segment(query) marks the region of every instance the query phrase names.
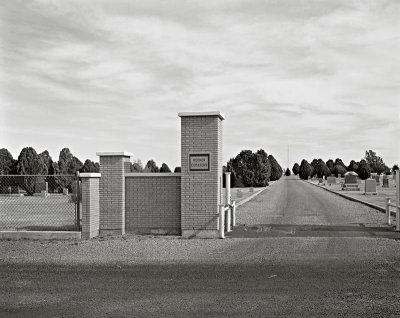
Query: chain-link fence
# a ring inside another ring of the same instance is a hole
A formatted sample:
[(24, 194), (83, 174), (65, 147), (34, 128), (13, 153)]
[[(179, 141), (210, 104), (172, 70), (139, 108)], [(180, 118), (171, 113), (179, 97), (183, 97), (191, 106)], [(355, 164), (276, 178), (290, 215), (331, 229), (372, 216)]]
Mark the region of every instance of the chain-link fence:
[(0, 230), (79, 230), (80, 221), (79, 216), (80, 199), (79, 182), (75, 175), (0, 175)]

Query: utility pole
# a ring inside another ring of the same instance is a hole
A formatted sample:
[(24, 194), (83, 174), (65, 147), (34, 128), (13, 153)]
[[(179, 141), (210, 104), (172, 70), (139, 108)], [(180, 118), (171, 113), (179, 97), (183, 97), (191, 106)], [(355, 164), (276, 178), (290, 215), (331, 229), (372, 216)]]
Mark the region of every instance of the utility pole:
[(287, 167), (289, 170), (289, 143), (287, 146)]

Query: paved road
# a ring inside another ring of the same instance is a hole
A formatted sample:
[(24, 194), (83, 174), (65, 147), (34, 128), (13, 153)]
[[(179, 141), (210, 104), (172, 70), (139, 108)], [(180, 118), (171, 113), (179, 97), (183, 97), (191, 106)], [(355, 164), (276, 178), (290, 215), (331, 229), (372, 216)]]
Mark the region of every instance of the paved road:
[(286, 177), (276, 183), (246, 205), (238, 208), (237, 219), (238, 226), (230, 237), (252, 237), (286, 235), (307, 236), (378, 236), (399, 239), (400, 235), (394, 232), (394, 228), (386, 225), (385, 220), (385, 215), (381, 212), (358, 203), (347, 200), (301, 180), (296, 177)]
[[(250, 317), (400, 317), (400, 242), (389, 229), (383, 226), (383, 214), (333, 195), (297, 180), (283, 179), (238, 211), (239, 220), (249, 225), (238, 227), (235, 233), (254, 232), (257, 238), (229, 238), (225, 240), (190, 240), (137, 237), (72, 243), (18, 242), (0, 242), (0, 317), (206, 317), (237, 316)], [(103, 266), (95, 265), (106, 256)], [(63, 249), (65, 254), (56, 254)], [(274, 235), (264, 234), (276, 231)]]

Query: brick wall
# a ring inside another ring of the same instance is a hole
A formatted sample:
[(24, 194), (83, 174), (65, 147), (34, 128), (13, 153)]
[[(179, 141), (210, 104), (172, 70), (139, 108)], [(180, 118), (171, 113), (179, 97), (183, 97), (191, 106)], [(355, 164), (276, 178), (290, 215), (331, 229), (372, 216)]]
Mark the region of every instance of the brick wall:
[(134, 232), (144, 234), (180, 234), (181, 230), (181, 175), (178, 173), (160, 173), (156, 174), (148, 173), (128, 173), (125, 177), (125, 224), (127, 232)]
[(130, 155), (121, 155), (118, 153), (113, 153), (109, 154), (105, 153), (97, 153), (100, 157), (100, 172), (102, 176), (100, 180), (100, 232), (105, 234), (109, 233), (114, 234), (125, 234), (125, 175), (130, 169)]
[(99, 232), (99, 218), (100, 214), (99, 193), (99, 182), (100, 174), (83, 173), (82, 181), (81, 185), (82, 189), (82, 238), (87, 239), (98, 236)]
[[(222, 121), (220, 117), (216, 115), (210, 116), (203, 116), (199, 115), (193, 116), (181, 114), (181, 177), (182, 215), (181, 219), (182, 227), (182, 232), (187, 231), (188, 235), (195, 235), (196, 231), (200, 232), (204, 230), (212, 236), (213, 231), (217, 229), (217, 220), (218, 206), (221, 202), (222, 196), (221, 190), (222, 182)], [(189, 172), (189, 153), (210, 153), (210, 171), (202, 172)]]

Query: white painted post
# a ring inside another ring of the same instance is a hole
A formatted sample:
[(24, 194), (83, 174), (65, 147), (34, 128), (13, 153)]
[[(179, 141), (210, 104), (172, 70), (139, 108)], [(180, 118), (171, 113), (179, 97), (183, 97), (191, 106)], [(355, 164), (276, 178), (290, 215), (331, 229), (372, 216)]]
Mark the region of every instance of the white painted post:
[(389, 199), (391, 198), (386, 198), (386, 210), (387, 222), (389, 226), (391, 223), (390, 207), (391, 200)]
[(226, 211), (226, 230), (227, 232), (231, 232), (231, 207), (229, 207)]
[(229, 205), (231, 202), (231, 197), (230, 190), (231, 186), (230, 179), (231, 172), (225, 172), (225, 186), (226, 184), (225, 193), (225, 204)]
[(400, 231), (400, 173), (396, 173), (396, 211), (396, 231)]
[(224, 233), (225, 227), (225, 216), (224, 205), (220, 204), (222, 205), (219, 205), (219, 237), (222, 239), (226, 238), (225, 237), (225, 231)]
[(233, 227), (236, 226), (236, 201), (233, 201), (232, 206), (232, 225)]

